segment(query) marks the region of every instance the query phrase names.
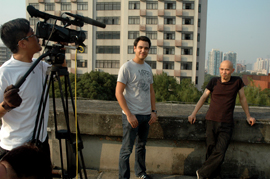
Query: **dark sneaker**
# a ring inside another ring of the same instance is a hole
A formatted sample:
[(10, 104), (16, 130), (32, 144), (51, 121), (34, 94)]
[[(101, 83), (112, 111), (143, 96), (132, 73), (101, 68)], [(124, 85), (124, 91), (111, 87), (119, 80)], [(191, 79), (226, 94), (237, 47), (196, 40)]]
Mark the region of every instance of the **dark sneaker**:
[(145, 175), (142, 175), (138, 178), (145, 179), (152, 179), (149, 175), (143, 174)]

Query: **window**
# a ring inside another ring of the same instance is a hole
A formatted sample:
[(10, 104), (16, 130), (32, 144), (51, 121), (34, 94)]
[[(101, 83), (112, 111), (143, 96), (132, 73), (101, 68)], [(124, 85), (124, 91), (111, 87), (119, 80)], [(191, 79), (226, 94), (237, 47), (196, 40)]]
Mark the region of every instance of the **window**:
[(53, 3), (45, 3), (45, 11), (54, 11), (55, 4)]
[(121, 3), (119, 2), (97, 2), (96, 8), (97, 12), (99, 10), (121, 10)]
[(181, 20), (183, 20), (182, 24), (185, 25), (193, 25), (194, 23), (194, 19), (191, 17), (183, 17), (183, 19)]
[(130, 1), (129, 4), (129, 9), (140, 9), (140, 2), (138, 1)]
[(135, 54), (134, 50), (134, 46), (128, 46), (128, 54)]
[(96, 63), (96, 68), (119, 68), (119, 61), (117, 60), (97, 60)]
[(71, 60), (66, 60), (66, 63), (67, 67), (71, 67)]
[(119, 25), (120, 23), (120, 17), (97, 17), (97, 21), (99, 21), (105, 24), (110, 25)]
[(39, 3), (29, 3), (29, 5), (33, 6), (35, 9), (39, 9)]
[(96, 38), (99, 39), (120, 39), (120, 32), (118, 31), (97, 31), (96, 34)]
[(198, 33), (197, 36), (197, 41), (200, 42), (200, 33)]
[(192, 62), (181, 62), (181, 70), (192, 70)]
[(199, 48), (197, 48), (197, 56), (199, 56)]
[(199, 70), (199, 62), (196, 62), (196, 70)]
[(175, 39), (175, 32), (164, 32), (164, 39), (168, 39), (173, 40)]
[(194, 9), (194, 2), (183, 2), (183, 9)]
[(151, 54), (157, 54), (157, 47), (155, 46), (151, 46), (148, 53)]
[(146, 17), (146, 24), (158, 24), (158, 17), (154, 17), (153, 16), (149, 17)]
[(201, 21), (201, 19), (198, 19), (198, 27), (200, 27)]
[(193, 48), (182, 48), (182, 53), (181, 51), (182, 55), (192, 55), (193, 54), (192, 49)]
[(152, 69), (156, 69), (156, 61), (145, 61)]
[(77, 10), (88, 10), (88, 2), (78, 2), (77, 5)]
[(146, 9), (158, 9), (158, 2), (146, 2)]
[(128, 39), (137, 39), (135, 38), (139, 37), (139, 31), (128, 31)]
[(36, 26), (39, 21), (39, 18), (30, 18), (32, 17), (29, 18), (30, 24), (31, 25), (32, 25)]
[(157, 32), (155, 31), (156, 32), (151, 31), (147, 31), (149, 32), (146, 32), (146, 36), (151, 39), (157, 39)]
[(164, 17), (164, 24), (175, 24), (175, 17)]
[(165, 7), (163, 8), (166, 9), (176, 9), (176, 2), (170, 1), (166, 2), (164, 2)]
[(175, 47), (164, 47), (163, 50), (163, 54), (165, 54), (174, 55), (175, 53)]
[(61, 3), (61, 10), (64, 11), (70, 11), (71, 9), (71, 3)]
[(193, 33), (187, 32), (183, 32), (182, 35), (182, 40), (193, 40)]
[(198, 11), (200, 14), (201, 12), (201, 4), (199, 4)]
[(140, 17), (138, 16), (129, 16), (129, 19), (128, 20), (129, 24), (140, 24)]
[(174, 62), (166, 61), (164, 61), (163, 64), (163, 69), (174, 69)]
[(96, 53), (99, 54), (119, 54), (120, 52), (120, 46), (97, 46), (96, 49)]
[(78, 60), (77, 63), (77, 67), (86, 68), (87, 68), (87, 60)]

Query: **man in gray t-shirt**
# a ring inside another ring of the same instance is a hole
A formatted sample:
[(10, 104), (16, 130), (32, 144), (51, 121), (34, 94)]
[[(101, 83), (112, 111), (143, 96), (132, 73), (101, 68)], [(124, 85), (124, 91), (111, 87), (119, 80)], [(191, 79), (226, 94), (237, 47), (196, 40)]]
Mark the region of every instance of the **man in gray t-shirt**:
[(151, 42), (149, 38), (145, 36), (140, 36), (134, 40), (134, 47), (135, 57), (121, 66), (119, 71), (116, 89), (116, 97), (122, 109), (122, 114), (123, 136), (119, 159), (119, 179), (129, 179), (130, 175), (129, 158), (132, 151), (135, 140), (136, 140), (135, 157), (135, 173), (137, 177), (147, 179), (151, 178), (146, 174), (145, 159), (145, 154), (146, 152), (145, 147), (149, 130), (149, 125), (157, 121), (157, 113), (155, 105), (155, 95), (153, 87), (153, 76), (151, 67), (144, 61), (148, 54), (151, 44)]

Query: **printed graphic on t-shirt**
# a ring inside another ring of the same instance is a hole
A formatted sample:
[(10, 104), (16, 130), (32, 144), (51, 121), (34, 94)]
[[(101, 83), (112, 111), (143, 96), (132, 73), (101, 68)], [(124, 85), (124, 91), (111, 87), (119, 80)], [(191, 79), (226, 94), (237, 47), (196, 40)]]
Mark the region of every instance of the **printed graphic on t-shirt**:
[(138, 70), (138, 71), (140, 75), (139, 79), (140, 77), (140, 79), (138, 84), (139, 88), (143, 90), (144, 92), (148, 92), (150, 89), (151, 77), (151, 73), (148, 71), (141, 69), (143, 70)]

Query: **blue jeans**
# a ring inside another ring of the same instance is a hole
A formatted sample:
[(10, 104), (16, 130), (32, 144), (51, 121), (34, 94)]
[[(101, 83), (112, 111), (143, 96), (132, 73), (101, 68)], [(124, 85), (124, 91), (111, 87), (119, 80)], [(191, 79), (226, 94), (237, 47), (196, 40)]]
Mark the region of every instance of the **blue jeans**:
[(135, 151), (135, 164), (134, 168), (136, 176), (140, 176), (144, 174), (146, 174), (145, 157), (146, 151), (145, 146), (146, 144), (149, 131), (149, 125), (148, 123), (150, 119), (150, 115), (135, 115), (137, 119), (139, 124), (136, 128), (132, 128), (130, 124), (127, 119), (127, 116), (124, 114), (122, 114), (123, 137), (122, 142), (122, 146), (120, 151), (119, 160), (119, 179), (129, 179), (130, 177), (130, 171), (129, 158), (132, 151), (135, 140), (136, 138)]

